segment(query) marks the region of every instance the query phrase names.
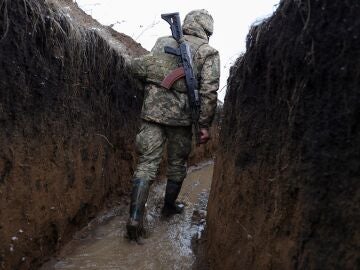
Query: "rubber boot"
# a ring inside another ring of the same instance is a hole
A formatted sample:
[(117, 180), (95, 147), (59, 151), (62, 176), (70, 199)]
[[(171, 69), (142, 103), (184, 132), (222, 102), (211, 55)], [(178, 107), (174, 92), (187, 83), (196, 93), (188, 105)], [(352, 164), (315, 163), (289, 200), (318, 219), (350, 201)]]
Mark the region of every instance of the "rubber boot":
[(149, 181), (146, 181), (142, 179), (133, 179), (133, 185), (131, 197), (130, 216), (126, 226), (127, 230), (127, 235), (130, 240), (138, 241), (144, 234), (144, 228), (143, 224), (145, 208), (145, 205), (148, 197), (150, 185)]
[(164, 206), (162, 210), (162, 215), (166, 217), (169, 217), (175, 214), (179, 214), (183, 212), (184, 208), (184, 204), (176, 202), (176, 200), (180, 192), (182, 184), (182, 182), (177, 182), (170, 180), (167, 181), (165, 196), (164, 202)]

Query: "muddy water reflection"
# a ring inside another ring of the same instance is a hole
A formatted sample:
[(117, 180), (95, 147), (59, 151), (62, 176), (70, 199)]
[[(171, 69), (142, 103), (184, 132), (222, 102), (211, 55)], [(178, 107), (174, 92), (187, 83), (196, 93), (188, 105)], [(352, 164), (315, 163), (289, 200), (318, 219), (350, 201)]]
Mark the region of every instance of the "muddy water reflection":
[(157, 269), (191, 269), (195, 259), (191, 246), (192, 239), (196, 239), (202, 232), (206, 207), (213, 170), (213, 162), (207, 162), (198, 167), (190, 167), (188, 176), (185, 180), (179, 199), (184, 201), (187, 206), (184, 214), (175, 216), (169, 220), (162, 220), (160, 215), (165, 187), (165, 183), (154, 184), (147, 204), (147, 224), (150, 234), (144, 245), (139, 245), (124, 238), (126, 221), (128, 216), (128, 207), (123, 206), (114, 209), (98, 217), (84, 229), (76, 234), (74, 238), (61, 252), (58, 258), (53, 259), (42, 267), (41, 270), (58, 269), (132, 269)]

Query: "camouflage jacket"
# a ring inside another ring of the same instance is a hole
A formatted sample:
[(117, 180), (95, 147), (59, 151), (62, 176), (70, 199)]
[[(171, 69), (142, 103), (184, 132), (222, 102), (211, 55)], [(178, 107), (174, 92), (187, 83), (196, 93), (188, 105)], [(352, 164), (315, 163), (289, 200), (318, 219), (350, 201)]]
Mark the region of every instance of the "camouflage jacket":
[[(144, 96), (144, 100), (141, 117), (145, 120), (172, 126), (186, 126), (191, 125), (191, 119), (185, 79), (180, 79), (168, 90), (160, 86), (161, 82), (169, 73), (180, 65), (179, 60), (176, 56), (164, 53), (164, 46), (178, 47), (176, 40), (171, 37), (161, 37), (157, 41), (150, 53), (141, 57), (132, 60), (131, 67), (134, 74), (146, 82)], [(201, 98), (201, 110), (199, 122), (200, 127), (209, 127), (214, 117), (217, 103), (217, 91), (219, 86), (220, 66), (219, 53), (208, 44), (208, 39), (207, 35), (202, 28), (195, 24), (184, 24), (183, 28), (185, 41), (189, 43), (193, 59), (194, 71), (199, 83), (199, 91)]]

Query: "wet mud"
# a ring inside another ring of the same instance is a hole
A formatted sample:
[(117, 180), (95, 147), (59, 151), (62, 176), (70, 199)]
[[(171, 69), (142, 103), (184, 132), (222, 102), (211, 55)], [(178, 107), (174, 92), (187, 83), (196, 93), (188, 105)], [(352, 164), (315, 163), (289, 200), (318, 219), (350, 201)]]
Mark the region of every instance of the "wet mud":
[(188, 175), (184, 182), (179, 198), (186, 206), (184, 213), (165, 220), (161, 216), (161, 210), (166, 185), (165, 180), (156, 183), (152, 186), (147, 204), (146, 225), (149, 234), (142, 245), (128, 240), (125, 236), (125, 226), (128, 216), (128, 205), (124, 204), (102, 213), (84, 228), (75, 234), (73, 239), (60, 251), (58, 255), (42, 266), (40, 270), (70, 269), (74, 270), (83, 269), (150, 269), (192, 269), (196, 263), (196, 258), (193, 246), (201, 237), (205, 226), (206, 208), (213, 170), (213, 165), (211, 161), (189, 168)]

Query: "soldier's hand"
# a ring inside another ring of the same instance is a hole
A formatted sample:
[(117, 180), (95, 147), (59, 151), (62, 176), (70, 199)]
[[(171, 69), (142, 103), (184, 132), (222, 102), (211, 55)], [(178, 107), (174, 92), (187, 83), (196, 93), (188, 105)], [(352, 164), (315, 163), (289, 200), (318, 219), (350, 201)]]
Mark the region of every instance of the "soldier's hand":
[(200, 132), (199, 130), (200, 136), (200, 144), (204, 144), (207, 143), (210, 138), (210, 136), (209, 132), (207, 128), (200, 128)]

